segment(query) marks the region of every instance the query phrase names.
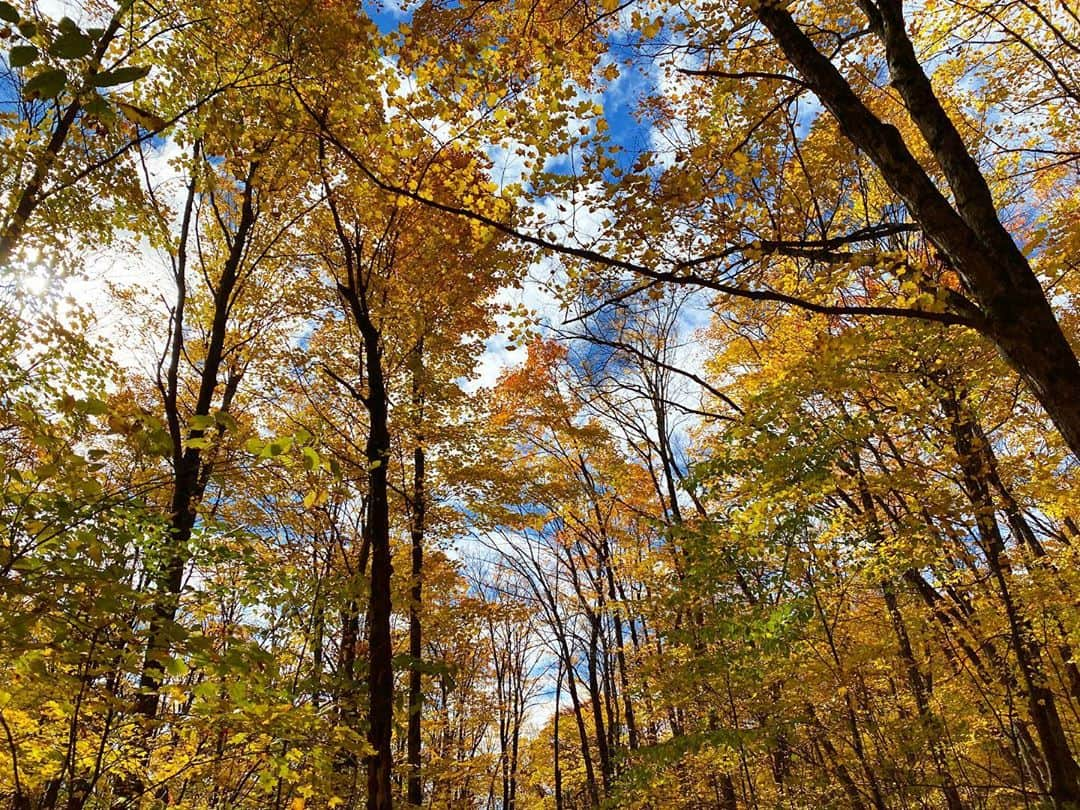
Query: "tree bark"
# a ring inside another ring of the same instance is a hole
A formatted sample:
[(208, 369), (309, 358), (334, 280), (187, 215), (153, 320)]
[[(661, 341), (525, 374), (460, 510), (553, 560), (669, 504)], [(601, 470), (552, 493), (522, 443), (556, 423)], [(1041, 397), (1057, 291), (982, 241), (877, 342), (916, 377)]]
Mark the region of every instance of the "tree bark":
[[(424, 799), (421, 775), (421, 722), (423, 702), (422, 679), (419, 664), (422, 653), (422, 631), (420, 613), (422, 588), (423, 549), (426, 509), (425, 474), (425, 452), (423, 448), (421, 431), (417, 429), (416, 444), (414, 451), (411, 538), (411, 579), (409, 625), (409, 651), (412, 662), (409, 677), (407, 748), (407, 801), (411, 807), (420, 807)], [(418, 427), (422, 420), (423, 394), (422, 384), (423, 362), (423, 340), (421, 339), (415, 348), (412, 386), (413, 404)]]
[(371, 588), (367, 617), (369, 640), (369, 722), (368, 741), (373, 751), (367, 759), (367, 810), (392, 810), (392, 757), (393, 689), (391, 618), (391, 560), (387, 469), (389, 458), (388, 398), (383, 374), (381, 345), (378, 332), (365, 314), (358, 324), (364, 339), (365, 366), (368, 379), (369, 432), (365, 451), (369, 466), (369, 488), (368, 519), (365, 526), (371, 548)]
[(909, 149), (897, 128), (883, 122), (866, 106), (832, 62), (821, 53), (782, 4), (767, 0), (755, 12), (796, 70), (838, 122), (848, 139), (871, 158), (887, 184), (903, 201), (924, 232), (960, 276), (981, 312), (980, 331), (990, 339), (1031, 389), (1075, 455), (1080, 457), (1080, 363), (1062, 330), (1031, 267), (1000, 220), (985, 180), (933, 91), (903, 30), (902, 9), (894, 0), (880, 3), (882, 14), (875, 20), (877, 8), (865, 3), (872, 24), (884, 41), (891, 77), (907, 103), (908, 112), (924, 136), (951, 187), (956, 207), (945, 197)]

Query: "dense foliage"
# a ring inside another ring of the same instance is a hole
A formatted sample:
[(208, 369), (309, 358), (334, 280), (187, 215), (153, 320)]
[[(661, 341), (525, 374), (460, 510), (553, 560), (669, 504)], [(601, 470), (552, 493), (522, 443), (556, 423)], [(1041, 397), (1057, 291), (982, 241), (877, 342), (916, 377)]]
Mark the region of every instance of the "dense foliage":
[(1080, 11), (1064, 0), (702, 0), (419, 0), (391, 6), (334, 0), (13, 2), (0, 2), (0, 762), (0, 802), (17, 810), (165, 807), (570, 810), (577, 808), (1080, 808), (1080, 362), (1080, 182)]

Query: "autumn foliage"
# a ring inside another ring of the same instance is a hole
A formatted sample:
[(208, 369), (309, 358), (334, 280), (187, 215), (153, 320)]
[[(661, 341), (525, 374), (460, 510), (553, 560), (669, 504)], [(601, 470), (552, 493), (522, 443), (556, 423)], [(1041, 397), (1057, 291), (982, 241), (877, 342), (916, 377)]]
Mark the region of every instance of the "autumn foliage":
[(0, 1), (0, 751), (0, 804), (15, 810), (424, 807), (432, 810), (1080, 808), (1080, 274), (1080, 12), (1067, 0), (847, 0), (413, 1), (400, 3), (89, 0), (64, 4)]

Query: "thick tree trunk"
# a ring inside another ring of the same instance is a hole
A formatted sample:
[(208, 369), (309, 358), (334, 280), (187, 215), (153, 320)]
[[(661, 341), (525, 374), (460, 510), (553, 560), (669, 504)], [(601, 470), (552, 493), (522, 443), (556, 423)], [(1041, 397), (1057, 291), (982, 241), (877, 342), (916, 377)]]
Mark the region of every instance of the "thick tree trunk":
[(951, 188), (956, 207), (940, 191), (894, 127), (881, 121), (862, 101), (836, 67), (812, 42), (782, 3), (762, 2), (755, 11), (787, 58), (834, 117), (849, 140), (870, 157), (891, 189), (901, 198), (926, 235), (959, 274), (980, 311), (979, 328), (1018, 372), (1059, 430), (1074, 455), (1080, 456), (1080, 364), (1063, 332), (1030, 265), (1000, 221), (986, 181), (936, 97), (907, 39), (900, 3), (886, 0), (876, 5), (864, 3), (873, 29), (884, 42), (891, 76), (906, 101), (908, 112), (922, 133)]
[(374, 752), (367, 758), (367, 810), (392, 810), (392, 758), (393, 688), (391, 621), (391, 559), (387, 470), (389, 457), (388, 399), (383, 375), (381, 349), (377, 333), (367, 320), (362, 328), (365, 346), (365, 362), (368, 380), (368, 411), (370, 420), (366, 454), (370, 469), (368, 484), (369, 489), (368, 518), (365, 527), (371, 550), (371, 590), (367, 616), (369, 640), (369, 724), (368, 741)]

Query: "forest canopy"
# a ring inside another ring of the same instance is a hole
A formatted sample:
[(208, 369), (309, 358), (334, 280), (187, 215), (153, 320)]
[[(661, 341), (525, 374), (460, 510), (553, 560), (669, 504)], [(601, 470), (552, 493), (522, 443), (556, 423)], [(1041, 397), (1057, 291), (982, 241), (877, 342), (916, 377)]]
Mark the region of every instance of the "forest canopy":
[(1080, 11), (1073, 0), (324, 0), (13, 0), (0, 0), (0, 801), (14, 810), (152, 809), (711, 810), (1080, 808), (1080, 214)]

